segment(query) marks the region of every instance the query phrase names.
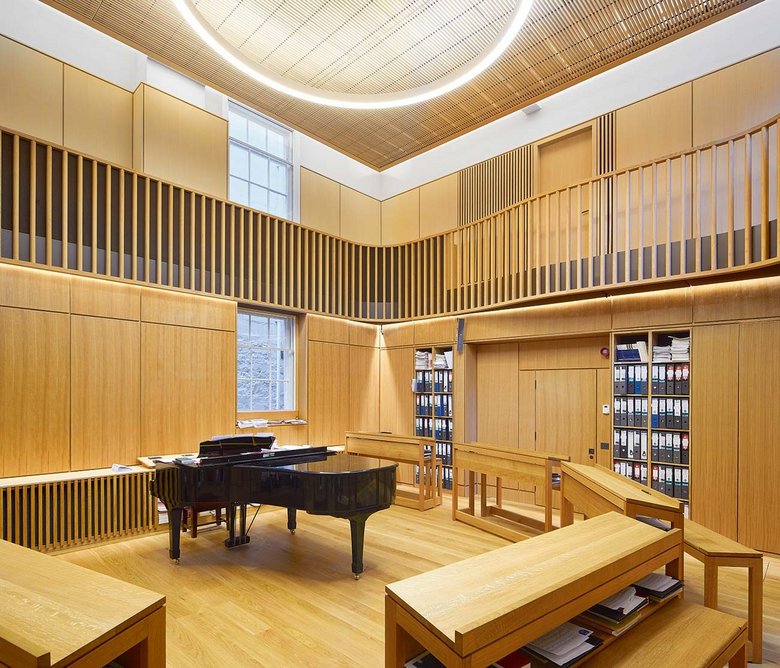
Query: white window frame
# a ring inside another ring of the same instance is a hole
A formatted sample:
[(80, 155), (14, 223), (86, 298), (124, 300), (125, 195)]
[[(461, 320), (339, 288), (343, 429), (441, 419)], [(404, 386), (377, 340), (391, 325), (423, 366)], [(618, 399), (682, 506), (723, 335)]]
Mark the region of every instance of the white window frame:
[[(292, 221), (294, 214), (294, 196), (293, 134), (292, 130), (242, 105), (230, 100), (229, 105), (228, 136), (228, 189), (229, 199), (245, 206), (250, 206), (251, 199), (249, 195), (246, 200), (237, 197), (232, 188), (233, 178), (246, 183), (248, 193), (253, 185), (267, 190), (269, 195), (272, 193), (286, 198), (287, 206), (286, 212), (264, 212)], [(235, 114), (263, 127), (285, 135), (287, 148), (286, 156), (282, 157), (274, 154), (265, 149), (231, 135), (230, 124), (230, 114)], [(253, 182), (248, 178), (233, 173), (230, 157), (231, 151), (231, 146), (235, 146), (268, 160), (269, 164), (269, 176), (267, 186)], [(270, 166), (274, 163), (284, 165), (286, 172), (286, 194), (271, 187)]]
[[(297, 410), (296, 363), (296, 328), (297, 322), (295, 316), (269, 311), (239, 308), (238, 312), (236, 334), (237, 341), (236, 394), (236, 409), (239, 414), (249, 416), (258, 414), (292, 412)], [(284, 383), (289, 387), (289, 405), (278, 408), (256, 408), (252, 406), (252, 392), (250, 388), (250, 408), (242, 408), (239, 403), (240, 365), (240, 357), (243, 350), (256, 351), (271, 351), (275, 353), (285, 353), (285, 381), (277, 378), (265, 378), (253, 375), (250, 361), (250, 375), (248, 379), (251, 388), (256, 383), (279, 384)], [(251, 336), (251, 316), (274, 319), (284, 321), (289, 335), (289, 340), (285, 341), (286, 346), (280, 347), (269, 345), (242, 343), (240, 336), (241, 326), (239, 319), (243, 316), (250, 316), (250, 338)]]

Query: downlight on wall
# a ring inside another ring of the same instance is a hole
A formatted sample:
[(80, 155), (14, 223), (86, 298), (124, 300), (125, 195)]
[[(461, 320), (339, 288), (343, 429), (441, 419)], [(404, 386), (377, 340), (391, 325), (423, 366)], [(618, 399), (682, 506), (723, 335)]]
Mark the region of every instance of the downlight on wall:
[(479, 56), (457, 68), (447, 75), (428, 84), (396, 93), (382, 94), (341, 94), (298, 83), (252, 63), (241, 52), (226, 41), (210, 26), (203, 19), (191, 0), (171, 0), (187, 23), (212, 50), (237, 69), (260, 83), (280, 92), (305, 101), (328, 106), (348, 109), (369, 110), (396, 108), (421, 103), (453, 91), (477, 76), (493, 64), (508, 47), (517, 35), (525, 22), (534, 0), (519, 0), (509, 18), (505, 27)]

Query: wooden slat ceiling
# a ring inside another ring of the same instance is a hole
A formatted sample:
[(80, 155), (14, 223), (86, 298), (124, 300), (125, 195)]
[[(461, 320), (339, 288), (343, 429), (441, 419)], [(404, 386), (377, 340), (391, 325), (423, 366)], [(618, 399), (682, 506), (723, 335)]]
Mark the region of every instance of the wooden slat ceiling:
[[(492, 67), (456, 91), (422, 104), (390, 110), (370, 111), (337, 109), (300, 101), (264, 87), (231, 66), (210, 50), (183, 20), (169, 0), (43, 0), (50, 5), (311, 136), (376, 169), (384, 169), (647, 50), (756, 2), (747, 0), (537, 0), (520, 35)], [(258, 64), (294, 80), (326, 90), (355, 93), (387, 93), (416, 87), (437, 79), (478, 55), (502, 28), (514, 5), (514, 0), (293, 0), (198, 0), (197, 10), (222, 36)]]

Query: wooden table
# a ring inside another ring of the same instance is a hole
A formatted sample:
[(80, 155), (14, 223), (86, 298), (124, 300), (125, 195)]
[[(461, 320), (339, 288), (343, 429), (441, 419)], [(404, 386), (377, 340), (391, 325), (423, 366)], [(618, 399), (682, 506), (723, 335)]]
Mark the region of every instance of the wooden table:
[(165, 596), (4, 541), (0, 541), (0, 662), (16, 666), (103, 666), (120, 657), (123, 665), (165, 667)]
[[(541, 531), (553, 530), (552, 517), (552, 474), (554, 469), (559, 469), (561, 461), (568, 460), (568, 456), (542, 452), (521, 450), (482, 443), (453, 443), (453, 481), (457, 481), (459, 470), (465, 470), (468, 501), (467, 509), (460, 509), (457, 484), (453, 486), (452, 505), (452, 518), (472, 525), (510, 540), (521, 540), (527, 538), (526, 534), (492, 522), (487, 518), (491, 515), (522, 524)], [(543, 523), (502, 507), (502, 477), (534, 485), (542, 490), (545, 518)], [(489, 504), (487, 498), (487, 475), (496, 475), (496, 504)], [(474, 473), (480, 473), (480, 516), (476, 516), (474, 482)]]
[(485, 666), (503, 657), (660, 567), (681, 558), (682, 536), (678, 529), (665, 532), (622, 515), (608, 513), (597, 517), (385, 586), (385, 636), (386, 668), (399, 668), (424, 647), (450, 668)]
[(371, 432), (350, 432), (345, 434), (345, 444), (344, 451), (350, 454), (366, 456), (402, 463), (417, 465), (419, 474), (415, 493), (396, 488), (395, 504), (424, 511), (442, 504), (442, 461), (435, 456), (435, 440), (428, 437), (410, 437), (391, 434)]
[[(583, 465), (564, 461), (561, 465), (561, 526), (572, 525), (574, 511), (582, 513), (587, 517), (593, 517), (603, 513), (615, 511), (630, 517), (645, 516), (668, 522), (672, 528), (683, 530), (684, 522), (682, 503), (657, 491), (622, 476), (609, 469), (596, 465)], [(678, 579), (683, 579), (683, 561), (681, 552), (680, 559), (667, 568), (667, 573)]]

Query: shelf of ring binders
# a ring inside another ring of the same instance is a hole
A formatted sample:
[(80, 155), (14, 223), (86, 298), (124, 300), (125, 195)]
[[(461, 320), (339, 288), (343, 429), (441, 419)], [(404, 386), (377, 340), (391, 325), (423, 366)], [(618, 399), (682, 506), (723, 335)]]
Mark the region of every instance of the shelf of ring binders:
[(613, 467), (616, 472), (683, 501), (687, 515), (689, 495), (690, 437), (690, 339), (688, 331), (651, 331), (616, 334), (613, 340)]

